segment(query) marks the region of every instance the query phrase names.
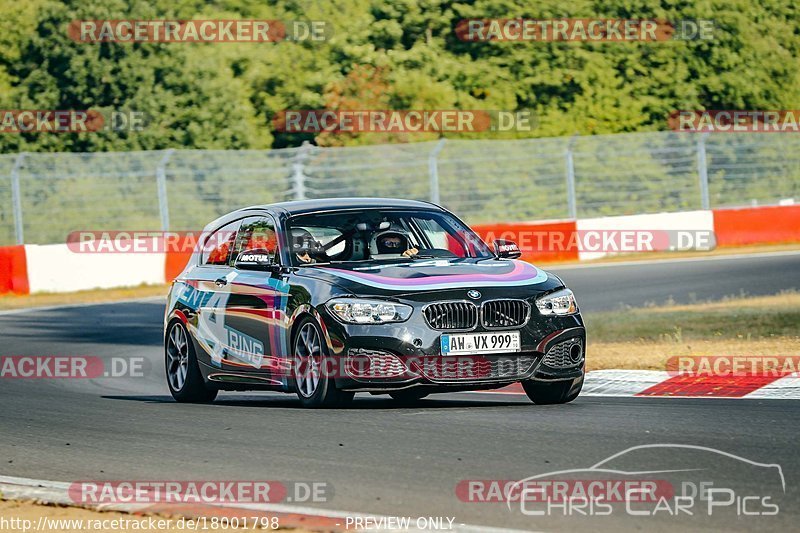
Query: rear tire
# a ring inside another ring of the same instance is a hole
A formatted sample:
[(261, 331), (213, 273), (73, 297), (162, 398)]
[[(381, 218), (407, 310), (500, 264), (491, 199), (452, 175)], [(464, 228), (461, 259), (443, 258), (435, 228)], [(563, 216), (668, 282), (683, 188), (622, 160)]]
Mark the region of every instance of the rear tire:
[(190, 339), (187, 329), (181, 322), (175, 321), (170, 325), (165, 342), (165, 362), (167, 381), (171, 394), (176, 401), (183, 403), (208, 403), (213, 401), (218, 393), (218, 389), (206, 385), (199, 368), (193, 344)]
[(334, 376), (328, 375), (328, 368), (337, 368), (337, 365), (329, 364), (331, 360), (327, 350), (321, 330), (316, 321), (309, 317), (305, 317), (299, 325), (293, 343), (293, 352), (294, 362), (292, 371), (298, 398), (303, 406), (309, 408), (334, 408), (346, 406), (354, 398), (354, 393), (340, 390), (336, 388)]
[(523, 388), (531, 401), (538, 405), (542, 405), (563, 404), (571, 402), (577, 398), (582, 388), (583, 381), (572, 391), (573, 380), (553, 382), (547, 382), (528, 380), (521, 383)]

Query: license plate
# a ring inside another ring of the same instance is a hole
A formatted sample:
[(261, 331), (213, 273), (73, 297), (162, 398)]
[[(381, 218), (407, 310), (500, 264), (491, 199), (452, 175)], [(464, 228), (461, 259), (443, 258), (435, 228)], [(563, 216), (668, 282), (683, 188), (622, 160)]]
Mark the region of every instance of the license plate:
[(479, 333), (467, 334), (443, 334), (440, 341), (441, 351), (441, 355), (463, 355), (489, 353), (494, 353), (517, 352), (521, 350), (520, 345), (520, 335), (519, 331), (507, 331), (505, 332)]

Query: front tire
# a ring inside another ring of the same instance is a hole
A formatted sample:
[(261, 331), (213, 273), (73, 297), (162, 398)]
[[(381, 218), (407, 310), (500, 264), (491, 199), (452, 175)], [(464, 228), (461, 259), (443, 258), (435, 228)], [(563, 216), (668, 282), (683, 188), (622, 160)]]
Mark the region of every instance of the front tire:
[(293, 373), (297, 395), (302, 405), (308, 408), (333, 408), (345, 406), (353, 399), (355, 393), (340, 390), (336, 388), (334, 376), (329, 375), (328, 368), (338, 368), (330, 363), (331, 359), (327, 352), (322, 333), (316, 321), (308, 317), (301, 321), (297, 329), (293, 344), (294, 349), (293, 354), (294, 359)]
[(188, 332), (181, 322), (175, 321), (169, 327), (165, 344), (165, 365), (168, 385), (172, 396), (177, 401), (183, 403), (208, 403), (213, 401), (218, 393), (218, 389), (209, 387), (205, 383), (199, 368), (193, 344), (190, 340)]
[(522, 386), (530, 400), (537, 405), (548, 405), (569, 403), (577, 398), (582, 388), (583, 380), (581, 379), (580, 383), (573, 387), (573, 380), (552, 382), (548, 382), (529, 380), (522, 382)]

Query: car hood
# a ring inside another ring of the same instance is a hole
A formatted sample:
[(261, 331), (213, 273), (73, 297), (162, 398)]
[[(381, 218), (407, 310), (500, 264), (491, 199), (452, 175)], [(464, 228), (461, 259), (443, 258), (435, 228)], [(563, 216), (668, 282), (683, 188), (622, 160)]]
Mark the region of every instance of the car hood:
[(514, 260), (474, 259), (460, 260), (421, 260), (407, 263), (379, 264), (366, 266), (360, 265), (324, 265), (302, 268), (303, 274), (327, 281), (357, 295), (399, 295), (456, 289), (491, 288), (508, 288), (512, 287), (531, 288), (538, 292), (560, 284), (560, 280), (526, 262)]

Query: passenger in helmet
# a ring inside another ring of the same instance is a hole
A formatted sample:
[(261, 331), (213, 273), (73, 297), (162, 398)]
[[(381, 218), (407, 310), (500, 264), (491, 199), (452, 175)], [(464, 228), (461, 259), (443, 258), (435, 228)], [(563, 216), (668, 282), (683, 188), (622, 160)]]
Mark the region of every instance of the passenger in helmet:
[(322, 248), (320, 243), (316, 240), (310, 232), (302, 228), (292, 228), (291, 233), (292, 251), (297, 259), (302, 263), (314, 263), (317, 261), (309, 254), (309, 250)]

